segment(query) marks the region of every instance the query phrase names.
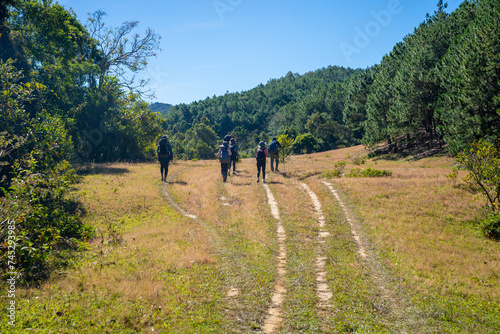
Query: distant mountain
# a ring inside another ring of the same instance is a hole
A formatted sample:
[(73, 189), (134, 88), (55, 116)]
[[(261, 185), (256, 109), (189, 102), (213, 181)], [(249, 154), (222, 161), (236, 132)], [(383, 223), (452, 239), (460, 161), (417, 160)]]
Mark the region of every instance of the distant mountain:
[(162, 115), (163, 115), (169, 112), (170, 107), (172, 107), (172, 105), (170, 104), (158, 102), (156, 102), (151, 104), (150, 104), (149, 108), (154, 112), (158, 112)]

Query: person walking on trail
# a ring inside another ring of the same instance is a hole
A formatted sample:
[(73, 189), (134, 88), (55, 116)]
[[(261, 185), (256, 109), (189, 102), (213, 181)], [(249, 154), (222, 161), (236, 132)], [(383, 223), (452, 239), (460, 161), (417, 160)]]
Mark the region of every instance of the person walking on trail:
[(231, 150), (228, 142), (224, 141), (222, 145), (219, 146), (219, 150), (216, 156), (219, 158), (221, 165), (221, 173), (223, 180), (223, 182), (226, 182), (228, 173), (228, 170), (230, 166), (231, 160)]
[(257, 167), (257, 182), (259, 182), (259, 178), (262, 169), (262, 175), (263, 183), (266, 183), (265, 176), (266, 162), (267, 154), (267, 150), (265, 146), (265, 142), (261, 141), (259, 144), (259, 148), (258, 148), (256, 153)]
[(228, 175), (230, 172), (231, 166), (232, 164), (233, 170), (233, 176), (236, 171), (236, 164), (238, 160), (238, 147), (235, 138), (231, 138), (230, 142), (231, 156), (231, 161), (229, 166)]
[(160, 138), (157, 149), (158, 160), (160, 164), (161, 177), (161, 181), (166, 181), (168, 173), (169, 162), (173, 159), (173, 154), (171, 146), (166, 135), (162, 135)]
[[(279, 148), (281, 148), (281, 146), (277, 139), (273, 136), (271, 143), (269, 144), (268, 151), (270, 155), (271, 169), (272, 173), (273, 171), (279, 172), (278, 168), (279, 162)], [(275, 163), (275, 169), (274, 166), (274, 161)]]

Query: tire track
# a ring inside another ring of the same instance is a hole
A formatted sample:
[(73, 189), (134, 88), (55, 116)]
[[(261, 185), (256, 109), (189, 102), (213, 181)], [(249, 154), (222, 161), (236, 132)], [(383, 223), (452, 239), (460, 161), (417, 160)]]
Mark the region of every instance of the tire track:
[(377, 285), (380, 292), (380, 299), (388, 303), (387, 307), (391, 317), (390, 322), (394, 327), (394, 331), (398, 333), (414, 333), (425, 332), (424, 328), (429, 328), (426, 320), (419, 316), (413, 306), (406, 299), (404, 295), (401, 291), (396, 291), (397, 287), (391, 287), (390, 279), (385, 271), (383, 266), (376, 257), (374, 251), (369, 249), (367, 243), (360, 234), (361, 229), (356, 219), (352, 218), (352, 214), (335, 189), (332, 184), (325, 181), (322, 181), (329, 189), (343, 209), (345, 217), (351, 228), (352, 235), (357, 245), (358, 253), (365, 262), (370, 270), (374, 281)]
[(268, 185), (267, 184), (263, 184), (267, 194), (268, 199), (268, 203), (271, 209), (271, 213), (277, 222), (277, 232), (279, 248), (277, 271), (277, 279), (274, 288), (274, 293), (272, 297), (270, 306), (262, 328), (263, 333), (270, 334), (275, 333), (281, 324), (282, 320), (282, 305), (286, 289), (284, 286), (284, 278), (286, 274), (286, 268), (285, 270), (287, 256), (285, 243), (286, 241), (286, 235), (284, 227), (283, 227), (279, 213), (278, 205)]
[[(318, 299), (318, 308), (321, 310), (328, 309), (332, 307), (330, 300), (333, 296), (327, 283), (326, 260), (327, 259), (320, 247), (319, 248), (316, 255), (316, 260), (315, 264), (316, 268), (316, 292)], [(300, 183), (300, 186), (307, 192), (313, 203), (319, 225), (318, 242), (323, 245), (326, 241), (325, 239), (330, 235), (326, 230), (326, 220), (323, 213), (321, 203), (315, 193), (310, 189), (308, 185), (304, 183)]]

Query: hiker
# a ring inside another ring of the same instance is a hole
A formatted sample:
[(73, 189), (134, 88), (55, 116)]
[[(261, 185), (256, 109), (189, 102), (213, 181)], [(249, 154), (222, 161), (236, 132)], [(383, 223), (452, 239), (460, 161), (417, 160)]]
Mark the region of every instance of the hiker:
[(231, 151), (228, 142), (224, 141), (219, 147), (219, 150), (216, 156), (219, 158), (221, 165), (221, 173), (223, 180), (223, 182), (226, 182), (227, 178), (228, 171), (231, 161)]
[(171, 146), (166, 135), (162, 135), (160, 138), (157, 149), (158, 159), (159, 163), (160, 161), (161, 181), (166, 181), (168, 173), (168, 168), (170, 160), (173, 159), (173, 154)]
[[(275, 172), (273, 171), (279, 172), (278, 168), (279, 162), (279, 148), (281, 148), (282, 147), (275, 137), (273, 137), (271, 143), (269, 144), (268, 151), (270, 155), (271, 167), (271, 171)], [(276, 166), (274, 169), (274, 160), (276, 162)]]
[(262, 173), (263, 183), (266, 183), (265, 176), (266, 161), (267, 155), (267, 150), (265, 146), (265, 142), (261, 141), (259, 144), (259, 147), (256, 154), (257, 166), (257, 182), (259, 182), (259, 180), (261, 169)]
[(235, 138), (231, 138), (230, 142), (231, 156), (231, 161), (229, 165), (228, 175), (230, 173), (231, 165), (233, 166), (233, 175), (236, 171), (236, 164), (238, 160), (238, 147), (236, 143), (236, 139)]

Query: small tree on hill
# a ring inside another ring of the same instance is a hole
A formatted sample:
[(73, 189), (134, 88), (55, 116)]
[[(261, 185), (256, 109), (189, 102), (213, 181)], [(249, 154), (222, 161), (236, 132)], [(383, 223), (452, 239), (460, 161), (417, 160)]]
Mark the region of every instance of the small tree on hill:
[(279, 135), (277, 139), (281, 146), (281, 158), (284, 168), (284, 172), (286, 172), (286, 162), (291, 153), (291, 149), (293, 142), (293, 141), (289, 136), (288, 134), (281, 134), (283, 135)]
[(465, 180), (469, 183), (476, 185), (481, 189), (486, 196), (489, 202), (491, 210), (495, 213), (499, 213), (500, 195), (500, 154), (494, 146), (484, 141), (477, 141), (469, 145), (469, 150), (467, 150), (457, 155), (457, 161), (465, 165), (469, 172)]

